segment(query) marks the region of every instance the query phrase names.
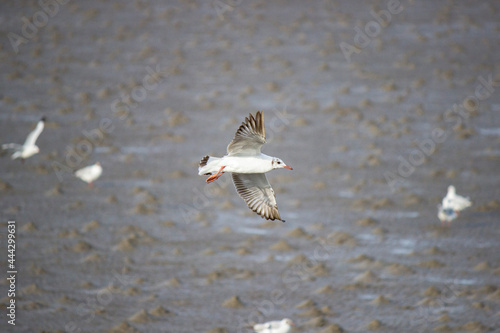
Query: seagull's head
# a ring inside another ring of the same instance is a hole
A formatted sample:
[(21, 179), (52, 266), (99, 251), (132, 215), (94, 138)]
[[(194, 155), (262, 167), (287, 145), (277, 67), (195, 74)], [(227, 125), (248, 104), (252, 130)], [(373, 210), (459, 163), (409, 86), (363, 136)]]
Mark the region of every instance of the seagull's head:
[(277, 158), (273, 158), (272, 161), (272, 165), (273, 169), (284, 168), (291, 170), (293, 170), (292, 167), (289, 166), (284, 163), (281, 159)]
[(282, 321), (282, 323), (290, 326), (295, 326), (295, 325), (292, 320), (288, 318), (284, 318)]

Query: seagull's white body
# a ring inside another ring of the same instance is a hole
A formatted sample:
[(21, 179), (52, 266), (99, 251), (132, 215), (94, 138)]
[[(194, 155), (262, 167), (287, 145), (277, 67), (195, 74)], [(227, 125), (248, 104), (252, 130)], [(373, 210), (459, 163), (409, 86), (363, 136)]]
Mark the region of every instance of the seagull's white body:
[(448, 188), (447, 195), (443, 198), (442, 203), (442, 207), (445, 209), (451, 208), (452, 209), (456, 212), (458, 212), (467, 208), (471, 206), (471, 202), (470, 199), (456, 194), (456, 190), (454, 186), (450, 185)]
[(294, 326), (293, 322), (290, 319), (286, 318), (279, 321), (273, 321), (265, 323), (259, 324), (257, 324), (253, 326), (253, 330), (257, 333), (288, 333), (290, 330), (292, 326)]
[(227, 155), (219, 158), (210, 157), (206, 166), (198, 171), (200, 175), (209, 174), (207, 173), (214, 174), (223, 166), (225, 166), (224, 171), (225, 172), (248, 174), (259, 173), (265, 173), (273, 169), (272, 163), (273, 157), (260, 153), (259, 155), (253, 156), (231, 156)]
[(91, 184), (101, 176), (103, 170), (99, 162), (96, 162), (95, 164), (82, 168), (76, 171), (75, 172), (75, 176), (79, 178), (83, 181), (89, 184)]
[(36, 127), (27, 137), (23, 145), (12, 143), (2, 145), (2, 149), (11, 149), (15, 152), (11, 155), (11, 159), (15, 159), (20, 158), (23, 160), (32, 156), (36, 154), (40, 151), (39, 147), (35, 145), (36, 141), (43, 130), (44, 129), (45, 117), (41, 117), (43, 118), (38, 122)]
[(261, 153), (261, 148), (265, 142), (264, 114), (260, 111), (256, 113), (255, 117), (251, 114), (245, 120), (238, 129), (232, 141), (227, 148), (228, 154), (220, 158), (216, 157), (206, 156), (202, 159), (199, 165), (199, 175), (211, 175), (207, 180), (208, 183), (214, 181), (220, 177), (223, 173), (228, 172), (232, 173), (232, 177), (238, 193), (245, 201), (249, 208), (264, 218), (271, 220), (277, 219), (283, 221), (280, 216), (278, 210), (274, 192), (265, 175), (265, 173), (278, 168), (286, 168), (292, 170), (292, 168), (284, 163), (281, 159), (269, 156)]

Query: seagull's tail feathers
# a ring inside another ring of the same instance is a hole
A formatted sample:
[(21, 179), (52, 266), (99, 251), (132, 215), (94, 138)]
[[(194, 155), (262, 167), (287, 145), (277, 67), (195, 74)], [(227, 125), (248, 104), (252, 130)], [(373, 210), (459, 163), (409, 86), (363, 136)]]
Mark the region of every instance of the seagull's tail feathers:
[(210, 175), (217, 171), (217, 167), (214, 167), (214, 163), (218, 162), (221, 158), (214, 157), (210, 156), (206, 155), (208, 156), (203, 157), (200, 162), (199, 165), (199, 175)]

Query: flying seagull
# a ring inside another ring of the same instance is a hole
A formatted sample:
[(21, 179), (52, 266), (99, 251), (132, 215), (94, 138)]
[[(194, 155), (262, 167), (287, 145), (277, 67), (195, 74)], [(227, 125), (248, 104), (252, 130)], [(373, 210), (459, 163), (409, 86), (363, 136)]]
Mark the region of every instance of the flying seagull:
[(257, 324), (253, 326), (253, 330), (257, 333), (287, 333), (290, 331), (291, 327), (296, 325), (290, 320), (291, 319), (285, 318), (280, 321), (273, 321), (265, 323), (259, 324)]
[(42, 117), (40, 121), (37, 123), (36, 127), (27, 137), (23, 145), (18, 144), (14, 143), (2, 144), (2, 149), (10, 149), (15, 151), (11, 156), (11, 159), (15, 159), (20, 158), (23, 163), (24, 159), (28, 158), (36, 154), (40, 151), (39, 147), (35, 145), (36, 141), (43, 130), (46, 119), (45, 117)]
[(76, 171), (75, 172), (75, 176), (79, 178), (83, 181), (89, 184), (89, 187), (93, 188), (93, 182), (98, 179), (101, 175), (103, 170), (99, 162), (96, 162), (96, 163), (80, 169)]
[(450, 185), (447, 191), (447, 195), (443, 198), (442, 202), (438, 207), (438, 217), (443, 225), (445, 221), (450, 225), (453, 220), (459, 216), (459, 212), (471, 206), (471, 202), (470, 199), (456, 194), (456, 190), (454, 186)]
[(247, 204), (250, 209), (258, 214), (263, 218), (270, 220), (279, 220), (283, 222), (279, 214), (274, 192), (265, 175), (265, 173), (274, 169), (283, 168), (292, 170), (292, 168), (284, 163), (281, 159), (269, 156), (261, 153), (261, 147), (266, 142), (265, 137), (264, 112), (258, 111), (255, 116), (255, 118), (251, 113), (240, 126), (237, 131), (233, 139), (227, 148), (227, 154), (221, 158), (209, 156), (203, 157), (199, 164), (199, 175), (212, 175), (205, 180), (208, 183), (215, 181), (225, 172), (230, 172), (237, 191)]

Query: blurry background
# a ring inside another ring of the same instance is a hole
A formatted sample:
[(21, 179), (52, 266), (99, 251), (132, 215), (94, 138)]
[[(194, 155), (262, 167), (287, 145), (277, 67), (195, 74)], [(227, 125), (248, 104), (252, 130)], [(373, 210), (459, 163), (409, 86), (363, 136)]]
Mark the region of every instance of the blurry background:
[[(0, 161), (0, 206), (2, 245), (6, 239), (8, 218), (17, 221), (17, 320), (14, 332), (247, 332), (248, 323), (290, 317), (297, 323), (296, 332), (437, 331), (485, 331), (499, 329), (500, 293), (499, 223), (500, 109), (499, 80), (500, 4), (496, 2), (408, 1), (252, 1), (230, 0), (200, 1), (7, 1), (0, 6), (1, 45), (0, 54), (0, 142), (22, 142), (43, 114), (49, 119), (37, 143), (41, 152), (22, 163), (5, 154)], [(228, 174), (209, 186), (197, 173), (197, 163), (207, 153), (221, 157), (245, 115), (264, 110), (268, 142), (262, 152), (281, 158), (295, 170), (276, 170), (267, 175), (276, 192), (280, 213), (287, 223), (262, 221), (237, 195)], [(440, 227), (436, 207), (451, 183), (474, 203), (448, 228)], [(71, 175), (72, 171), (100, 160), (104, 171), (93, 189)], [(0, 298), (7, 305), (7, 281), (2, 278)], [(3, 315), (0, 330), (13, 330)], [(7, 253), (4, 249), (0, 261), (5, 268)]]

